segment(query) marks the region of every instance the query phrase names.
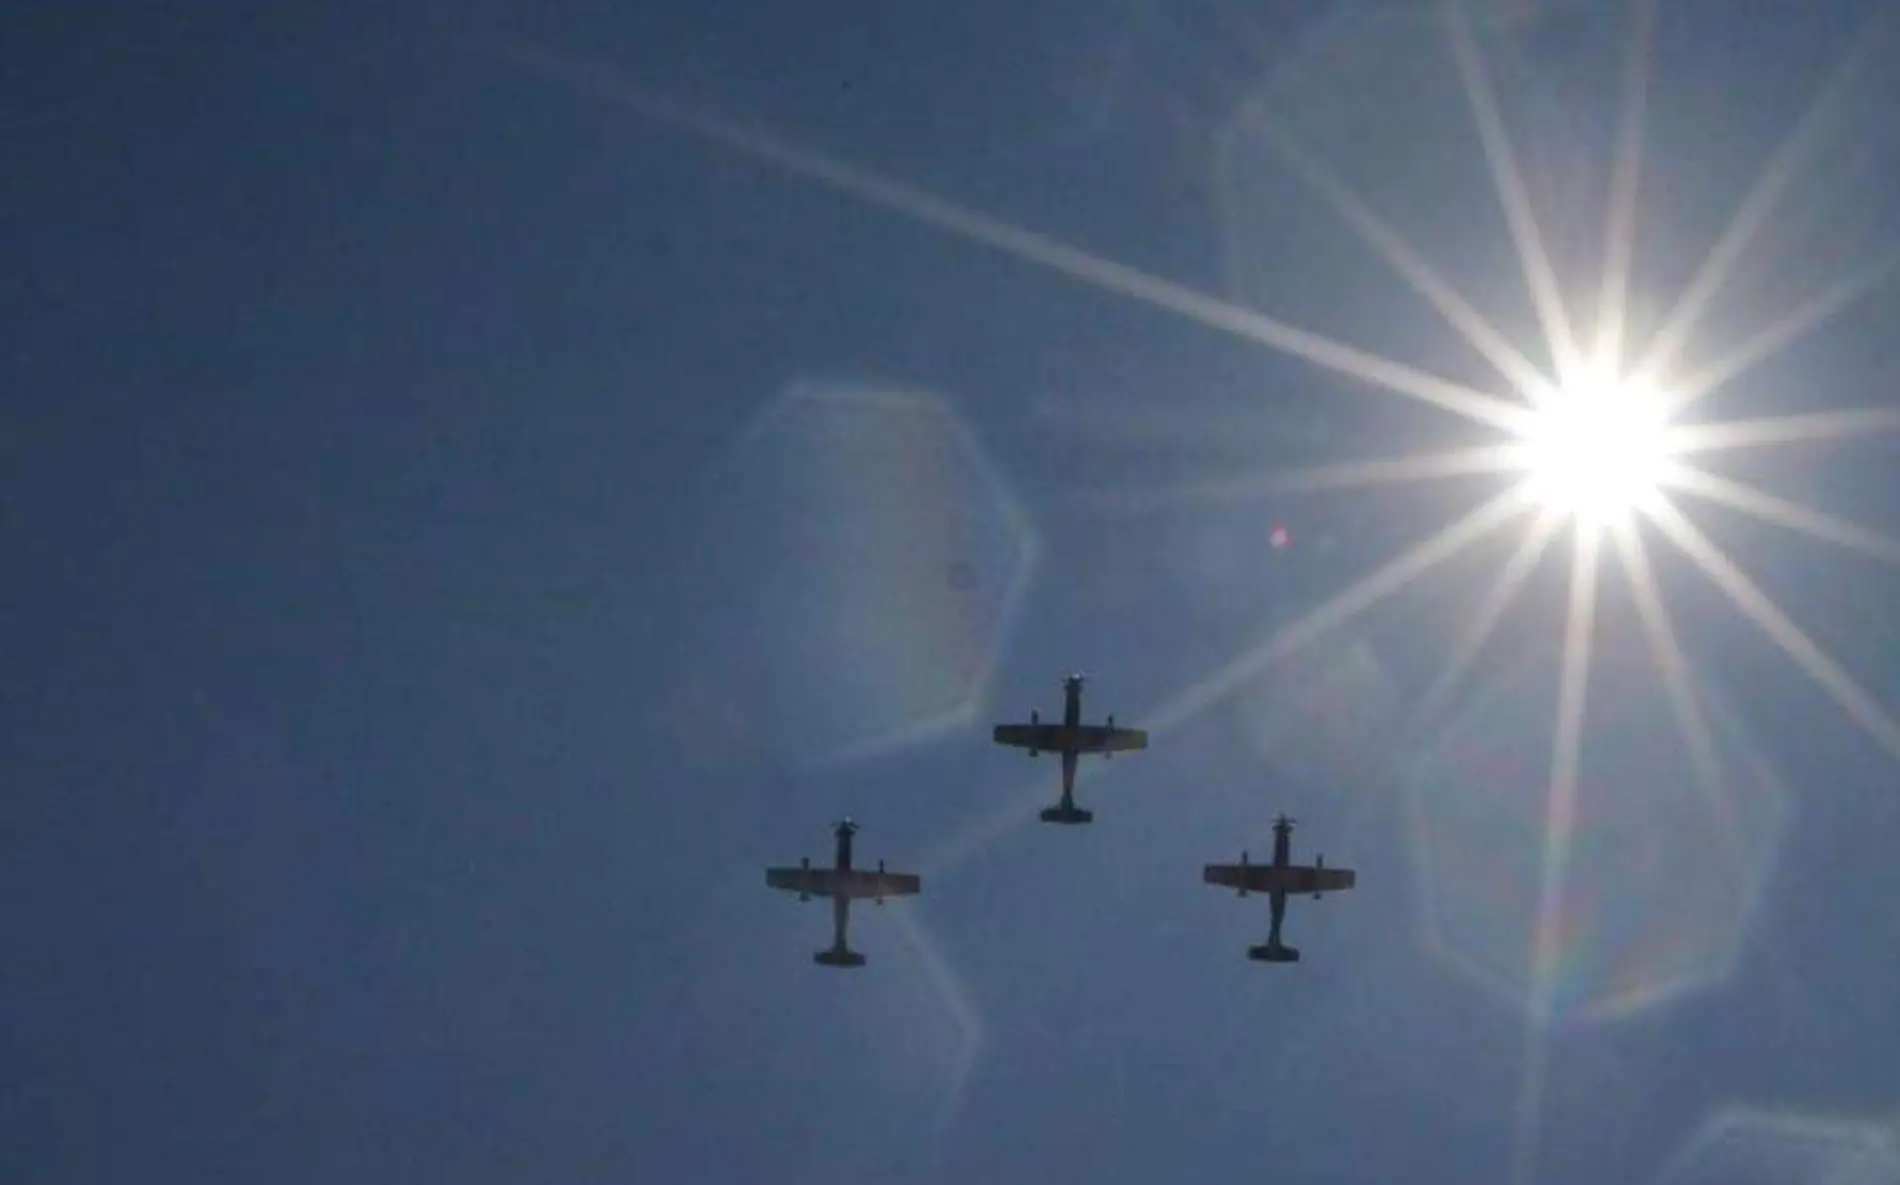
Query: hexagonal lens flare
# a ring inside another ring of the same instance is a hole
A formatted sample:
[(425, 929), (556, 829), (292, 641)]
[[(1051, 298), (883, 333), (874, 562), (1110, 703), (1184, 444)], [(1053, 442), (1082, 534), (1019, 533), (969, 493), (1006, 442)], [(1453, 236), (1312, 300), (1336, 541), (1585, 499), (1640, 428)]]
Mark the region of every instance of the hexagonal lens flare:
[(1879, 1124), (1730, 1107), (1709, 1119), (1668, 1164), (1657, 1180), (1658, 1185), (1900, 1185), (1900, 1150), (1891, 1131)]
[(1036, 546), (1024, 514), (951, 404), (935, 396), (865, 387), (801, 384), (770, 406), (747, 432), (720, 472), (716, 524), (707, 546), (718, 549), (728, 616), (723, 649), (744, 676), (734, 693), (746, 699), (752, 721), (780, 756), (805, 764), (865, 755), (964, 722), (985, 691), (1029, 575)]
[(1326, 639), (1294, 655), (1237, 694), (1233, 705), (1247, 744), (1283, 778), (1329, 789), (1376, 784), (1370, 773), (1382, 762), (1382, 740), (1398, 717), (1398, 692), (1392, 675), (1363, 638), (1346, 634)]
[[(1626, 1013), (1718, 981), (1733, 966), (1788, 814), (1785, 790), (1706, 694), (1698, 696), (1720, 773), (1710, 786), (1671, 709), (1661, 672), (1647, 656), (1599, 654), (1593, 665), (1577, 789), (1566, 817), (1551, 818), (1550, 764), (1559, 688), (1558, 655), (1540, 656), (1492, 683), (1443, 734), (1410, 783), (1428, 945), (1450, 964), (1506, 998), (1558, 1024)], [(1564, 851), (1555, 916), (1540, 920), (1540, 895), (1553, 842)]]

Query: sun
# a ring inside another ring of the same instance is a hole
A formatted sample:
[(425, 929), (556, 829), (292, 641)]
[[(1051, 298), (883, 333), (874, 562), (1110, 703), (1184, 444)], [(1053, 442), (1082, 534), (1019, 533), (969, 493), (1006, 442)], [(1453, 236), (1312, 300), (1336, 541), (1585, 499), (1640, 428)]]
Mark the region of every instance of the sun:
[(1518, 432), (1523, 451), (1524, 489), (1537, 504), (1587, 525), (1608, 526), (1627, 522), (1633, 513), (1656, 507), (1670, 472), (1672, 455), (1667, 395), (1646, 380), (1618, 374), (1612, 367), (1598, 365), (1580, 369), (1538, 402)]

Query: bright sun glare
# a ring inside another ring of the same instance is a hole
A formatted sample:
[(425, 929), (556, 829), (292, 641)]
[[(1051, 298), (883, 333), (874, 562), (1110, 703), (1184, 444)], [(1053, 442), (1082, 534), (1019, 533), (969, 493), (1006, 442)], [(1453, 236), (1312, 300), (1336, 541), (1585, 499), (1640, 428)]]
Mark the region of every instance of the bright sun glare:
[(1665, 401), (1653, 387), (1636, 379), (1619, 377), (1607, 368), (1592, 368), (1575, 376), (1538, 405), (1521, 431), (1527, 489), (1541, 506), (1597, 526), (1626, 521), (1632, 512), (1654, 508), (1668, 470), (1670, 456)]
[[(1575, 531), (1560, 695), (1546, 792), (1550, 819), (1567, 818), (1576, 799), (1602, 557), (1618, 561), (1657, 664), (1704, 793), (1718, 794), (1709, 737), (1667, 598), (1648, 557), (1652, 543), (1671, 545), (1890, 754), (1900, 759), (1900, 721), (1675, 503), (1697, 499), (1900, 567), (1900, 539), (1701, 467), (1698, 454), (1900, 431), (1900, 408), (1839, 408), (1672, 427), (1669, 414), (1704, 399), (1900, 273), (1900, 249), (1885, 249), (1801, 299), (1711, 362), (1659, 388), (1633, 377), (1672, 373), (1710, 299), (1723, 289), (1797, 170), (1794, 148), (1814, 133), (1811, 109), (1739, 200), (1715, 245), (1630, 368), (1624, 358), (1655, 2), (1633, 3), (1604, 238), (1600, 323), (1589, 346), (1579, 341), (1534, 212), (1477, 36), (1461, 4), (1444, 5), (1442, 27), (1557, 379), (1557, 385), (1464, 298), (1354, 190), (1270, 119), (1235, 125), (1270, 148), (1499, 372), (1502, 389), (1532, 396), (1527, 402), (1463, 384), (1181, 285), (822, 153), (641, 90), (612, 73), (519, 45), (503, 54), (526, 68), (601, 92), (658, 122), (1088, 285), (1194, 321), (1505, 434), (1474, 448), (1317, 465), (1270, 475), (1254, 492), (1382, 487), (1475, 473), (1522, 472), (1522, 480), (1406, 548), (1154, 708), (1146, 717), (1157, 735), (1184, 723), (1245, 685), (1289, 653), (1384, 602), (1479, 540), (1520, 521), (1528, 501), (1543, 508), (1482, 599), (1420, 710), (1420, 718), (1465, 677), (1565, 518), (1594, 529)], [(1570, 835), (1554, 821), (1546, 833), (1528, 1001), (1534, 1021), (1548, 1016), (1557, 984)], [(1545, 1065), (1543, 1041), (1527, 1038), (1511, 1179), (1528, 1180), (1537, 1166)], [(1015, 803), (945, 846), (926, 866), (942, 869), (1030, 815)], [(1192, 499), (1241, 496), (1242, 488), (1223, 482), (1184, 491)], [(1144, 505), (1161, 505), (1162, 495), (1143, 493)], [(1592, 369), (1584, 356), (1616, 361)]]

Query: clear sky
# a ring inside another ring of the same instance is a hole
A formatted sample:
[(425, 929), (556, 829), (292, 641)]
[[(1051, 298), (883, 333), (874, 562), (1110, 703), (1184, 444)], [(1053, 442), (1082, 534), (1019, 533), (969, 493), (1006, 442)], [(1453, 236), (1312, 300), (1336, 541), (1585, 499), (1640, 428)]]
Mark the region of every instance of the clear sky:
[[(1429, 3), (459, 3), (407, 5), (10, 5), (0, 26), (0, 1112), (0, 1181), (1486, 1181), (1852, 1184), (1900, 1182), (1900, 630), (1900, 283), (1900, 36), (1878, 0), (1476, 1), (1449, 22)], [(1517, 483), (1494, 449), (1578, 343), (1618, 341), (1611, 372), (1656, 360), (1654, 388), (1697, 396), (1676, 418), (1685, 467), (1663, 498), (1602, 529), (1559, 514), (1534, 552), (1530, 509), (1434, 552), (1428, 542)], [(1085, 711), (1154, 730), (1149, 752), (1084, 768), (1085, 829), (1042, 826), (1057, 769), (989, 743), (990, 723), (1059, 710), (1061, 672), (1090, 671)], [(766, 889), (764, 867), (830, 857), (829, 822), (856, 817), (860, 857), (924, 875), (922, 897), (853, 915), (861, 971), (814, 967), (829, 914)], [(1251, 964), (1267, 907), (1201, 885), (1199, 865), (1267, 851), (1278, 812), (1298, 816), (1294, 855), (1357, 869), (1356, 891), (1288, 909), (1298, 966)]]

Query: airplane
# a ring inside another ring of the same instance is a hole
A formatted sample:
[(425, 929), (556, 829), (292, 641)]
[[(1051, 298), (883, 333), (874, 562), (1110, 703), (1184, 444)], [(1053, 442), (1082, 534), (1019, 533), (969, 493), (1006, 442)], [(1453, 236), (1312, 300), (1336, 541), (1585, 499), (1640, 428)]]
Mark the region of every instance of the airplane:
[(999, 724), (994, 727), (993, 739), (998, 744), (1027, 750), (1032, 759), (1044, 751), (1059, 753), (1062, 759), (1062, 789), (1059, 803), (1040, 812), (1041, 820), (1052, 823), (1083, 824), (1092, 821), (1093, 812), (1075, 807), (1073, 794), (1078, 755), (1098, 752), (1109, 758), (1116, 752), (1144, 750), (1147, 746), (1146, 730), (1117, 728), (1113, 714), (1108, 715), (1105, 725), (1082, 725), (1080, 699), (1086, 676), (1074, 673), (1063, 679), (1065, 698), (1064, 719), (1060, 725), (1042, 723), (1038, 712), (1032, 711), (1029, 724)]
[(1292, 893), (1311, 893), (1315, 899), (1327, 892), (1349, 890), (1356, 885), (1356, 873), (1348, 869), (1326, 869), (1322, 856), (1317, 856), (1313, 867), (1290, 864), (1290, 836), (1295, 821), (1281, 814), (1274, 823), (1274, 863), (1264, 866), (1250, 864), (1244, 850), (1238, 864), (1217, 864), (1204, 866), (1204, 883), (1235, 888), (1243, 898), (1250, 891), (1271, 893), (1271, 928), (1266, 944), (1248, 948), (1248, 958), (1258, 961), (1284, 963), (1300, 961), (1300, 951), (1281, 942), (1280, 933), (1288, 896)]
[(803, 858), (799, 867), (767, 868), (766, 881), (771, 888), (797, 893), (800, 902), (815, 896), (832, 898), (835, 940), (830, 948), (815, 953), (814, 961), (820, 965), (838, 967), (862, 967), (868, 961), (862, 953), (848, 949), (846, 938), (851, 901), (869, 898), (880, 906), (886, 898), (919, 894), (922, 884), (919, 875), (887, 872), (881, 859), (875, 872), (852, 868), (852, 838), (859, 827), (848, 817), (835, 824), (836, 867), (812, 869), (809, 857)]

